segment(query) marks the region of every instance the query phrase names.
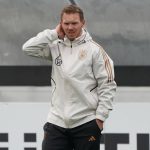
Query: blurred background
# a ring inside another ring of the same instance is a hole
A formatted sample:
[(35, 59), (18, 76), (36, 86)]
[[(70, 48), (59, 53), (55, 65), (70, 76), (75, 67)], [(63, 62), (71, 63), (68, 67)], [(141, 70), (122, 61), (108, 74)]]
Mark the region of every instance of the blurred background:
[[(115, 76), (118, 87), (117, 94), (116, 94), (114, 110), (111, 115), (110, 119), (106, 122), (106, 126), (104, 132), (104, 136), (119, 137), (114, 140), (110, 138), (103, 139), (101, 145), (101, 150), (118, 150), (122, 149), (135, 150), (149, 150), (150, 119), (149, 121), (148, 116), (150, 112), (150, 57), (150, 21), (149, 17), (150, 11), (150, 0), (144, 0), (73, 0), (0, 0), (0, 150), (19, 150), (21, 149), (40, 150), (41, 143), (43, 136), (42, 127), (46, 119), (49, 107), (49, 102), (51, 98), (51, 85), (50, 80), (51, 66), (50, 62), (43, 60), (26, 56), (22, 51), (22, 45), (30, 38), (47, 28), (52, 29), (59, 23), (61, 9), (67, 4), (72, 3), (76, 3), (84, 10), (86, 22), (86, 26), (93, 39), (99, 43), (113, 60), (115, 67)], [(111, 143), (109, 148), (106, 143)]]
[[(150, 60), (149, 58), (150, 54), (150, 29), (149, 31), (150, 23), (149, 15), (150, 11), (150, 1), (148, 0), (94, 0), (87, 0), (86, 3), (82, 0), (76, 0), (75, 2), (79, 4), (83, 9), (85, 13), (86, 23), (88, 30), (92, 35), (94, 40), (98, 41), (106, 50), (112, 58), (117, 66), (135, 65), (150, 65)], [(50, 0), (2, 0), (0, 2), (0, 65), (50, 65), (47, 63), (42, 61), (38, 61), (28, 57), (23, 54), (21, 50), (22, 44), (31, 37), (36, 35), (38, 32), (42, 31), (47, 28), (53, 29), (59, 23), (61, 8), (70, 1), (65, 0), (58, 1)]]

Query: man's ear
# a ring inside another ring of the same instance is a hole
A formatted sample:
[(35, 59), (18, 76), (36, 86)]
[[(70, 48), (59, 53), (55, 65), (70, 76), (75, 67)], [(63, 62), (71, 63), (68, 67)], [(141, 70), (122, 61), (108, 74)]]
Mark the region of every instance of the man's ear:
[(85, 27), (85, 23), (86, 25), (85, 20), (83, 20), (82, 23), (83, 24), (82, 27)]

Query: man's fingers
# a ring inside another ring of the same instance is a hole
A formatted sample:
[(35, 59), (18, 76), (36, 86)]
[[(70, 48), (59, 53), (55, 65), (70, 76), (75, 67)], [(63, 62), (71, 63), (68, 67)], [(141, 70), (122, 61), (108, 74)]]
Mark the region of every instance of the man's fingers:
[(61, 24), (59, 24), (56, 26), (56, 30), (58, 34), (58, 37), (61, 39), (63, 39), (65, 35), (63, 30), (61, 26)]

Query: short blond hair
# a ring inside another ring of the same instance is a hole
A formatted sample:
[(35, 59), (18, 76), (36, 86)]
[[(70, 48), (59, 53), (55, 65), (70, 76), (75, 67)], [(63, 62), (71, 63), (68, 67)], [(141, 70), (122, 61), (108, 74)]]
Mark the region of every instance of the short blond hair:
[(61, 19), (62, 21), (63, 14), (66, 13), (67, 14), (78, 13), (81, 21), (85, 20), (84, 19), (84, 15), (83, 11), (79, 6), (72, 4), (70, 5), (65, 6), (61, 12)]

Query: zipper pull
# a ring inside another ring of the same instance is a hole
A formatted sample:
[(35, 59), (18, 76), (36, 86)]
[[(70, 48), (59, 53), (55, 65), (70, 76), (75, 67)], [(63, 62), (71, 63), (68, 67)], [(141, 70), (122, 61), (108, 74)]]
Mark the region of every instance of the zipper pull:
[(70, 39), (70, 45), (71, 43), (70, 47), (72, 48), (72, 41)]
[(70, 46), (71, 48), (71, 55), (72, 53), (72, 41)]

